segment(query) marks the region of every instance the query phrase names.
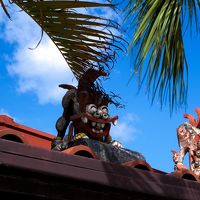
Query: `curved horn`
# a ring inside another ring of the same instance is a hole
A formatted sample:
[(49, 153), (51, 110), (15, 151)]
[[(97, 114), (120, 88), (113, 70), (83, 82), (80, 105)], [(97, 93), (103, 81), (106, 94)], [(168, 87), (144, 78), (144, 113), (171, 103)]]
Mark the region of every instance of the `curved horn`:
[(94, 82), (98, 77), (103, 76), (107, 76), (107, 73), (106, 73), (100, 69), (101, 70), (90, 69), (86, 71), (84, 75), (80, 78), (78, 86), (78, 90), (82, 91), (85, 90), (87, 91), (90, 90)]
[(197, 123), (195, 119), (192, 115), (188, 114), (185, 114), (183, 115), (185, 119), (186, 117), (189, 121), (189, 122), (191, 125), (196, 127), (197, 125)]

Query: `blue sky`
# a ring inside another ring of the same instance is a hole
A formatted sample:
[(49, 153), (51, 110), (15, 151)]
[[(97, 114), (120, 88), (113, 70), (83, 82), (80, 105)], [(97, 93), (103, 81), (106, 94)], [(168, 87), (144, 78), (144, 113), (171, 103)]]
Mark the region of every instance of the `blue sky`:
[[(31, 19), (15, 7), (10, 9), (12, 18), (12, 22), (8, 20), (2, 10), (0, 9), (0, 72), (0, 114), (6, 114), (14, 118), (16, 122), (56, 135), (55, 125), (56, 121), (62, 112), (61, 101), (65, 91), (58, 87), (59, 83), (77, 84), (68, 66), (56, 48), (46, 36), (43, 38), (42, 42), (36, 50), (29, 50), (30, 47), (35, 47), (40, 38), (41, 30)], [(161, 111), (159, 103), (155, 101), (152, 106), (143, 89), (138, 95), (137, 90), (137, 81), (134, 79), (127, 85), (132, 69), (130, 62), (130, 58), (124, 54), (120, 54), (118, 58), (109, 80), (104, 81), (104, 86), (107, 91), (112, 91), (121, 96), (122, 101), (125, 105), (125, 109), (120, 109), (110, 106), (110, 114), (119, 116), (118, 126), (111, 128), (111, 135), (122, 143), (124, 147), (140, 152), (145, 156), (148, 163), (153, 167), (163, 171), (169, 172), (173, 172), (173, 166), (171, 150), (178, 150), (178, 146), (176, 134), (176, 128), (183, 122), (188, 120), (183, 119), (183, 114), (187, 112), (196, 116), (194, 109), (200, 106), (200, 79), (198, 76), (200, 73), (200, 63), (199, 54), (200, 36), (194, 36), (191, 38), (186, 35), (185, 40), (186, 53), (189, 65), (189, 83), (188, 104), (187, 109), (181, 108), (173, 113), (171, 117), (167, 104)], [(103, 14), (112, 16), (112, 11), (104, 11)]]

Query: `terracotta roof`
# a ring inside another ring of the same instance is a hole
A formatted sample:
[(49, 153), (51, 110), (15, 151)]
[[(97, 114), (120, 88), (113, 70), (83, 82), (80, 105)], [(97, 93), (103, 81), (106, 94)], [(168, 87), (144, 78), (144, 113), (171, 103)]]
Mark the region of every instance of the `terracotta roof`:
[(51, 148), (51, 142), (52, 140), (55, 136), (48, 133), (43, 132), (20, 124), (15, 122), (12, 118), (6, 115), (0, 115), (0, 138), (6, 137), (13, 136), (19, 139), (22, 143), (44, 148), (49, 149)]
[(0, 115), (0, 123), (1, 127), (3, 125), (10, 128), (24, 132), (28, 132), (37, 136), (46, 138), (47, 139), (51, 139), (55, 137), (51, 134), (31, 128), (15, 122), (12, 118), (6, 115)]

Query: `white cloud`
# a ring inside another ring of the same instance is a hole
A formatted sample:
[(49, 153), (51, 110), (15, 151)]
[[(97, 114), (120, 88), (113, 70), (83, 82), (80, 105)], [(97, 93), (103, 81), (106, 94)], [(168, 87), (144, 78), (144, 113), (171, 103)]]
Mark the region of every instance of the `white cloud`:
[(72, 83), (73, 76), (70, 70), (62, 56), (56, 48), (49, 39), (45, 44), (40, 45), (36, 50), (30, 50), (26, 48), (19, 48), (15, 53), (13, 59), (14, 63), (9, 65), (8, 68), (9, 74), (18, 77), (18, 91), (23, 93), (24, 92), (34, 92), (37, 96), (40, 103), (52, 102), (52, 103), (60, 101), (65, 91), (58, 88), (58, 84), (63, 83)]
[[(9, 59), (10, 63), (7, 67), (9, 74), (17, 79), (17, 90), (22, 93), (29, 92), (35, 93), (40, 103), (55, 102), (60, 101), (65, 91), (58, 88), (58, 84), (62, 83), (66, 83), (75, 85), (77, 84), (72, 73), (63, 57), (50, 39), (45, 35), (39, 47), (34, 50), (28, 49), (35, 47), (40, 39), (41, 35), (41, 28), (24, 12), (18, 12), (21, 10), (17, 6), (6, 3), (5, 4), (9, 5), (8, 10), (11, 16), (12, 20), (11, 22), (8, 18), (7, 19), (1, 8), (0, 13), (0, 17), (3, 21), (1, 19), (0, 23), (4, 23), (3, 24), (4, 29), (1, 31), (0, 36), (2, 38), (11, 44), (15, 45), (15, 51), (11, 54)], [(112, 9), (102, 8), (97, 9), (82, 9), (83, 12), (87, 12), (91, 14), (97, 13), (104, 17), (108, 17), (108, 19), (113, 19), (117, 17), (116, 13)]]
[(112, 126), (111, 129), (111, 135), (113, 139), (113, 140), (117, 140), (123, 144), (121, 145), (131, 145), (135, 139), (135, 135), (140, 131), (135, 127), (136, 122), (139, 121), (139, 117), (136, 115), (131, 113), (127, 113), (122, 119), (119, 119), (119, 123), (115, 126)]
[(27, 92), (32, 92), (36, 94), (40, 103), (45, 103), (50, 102), (54, 103), (60, 101), (65, 91), (57, 87), (61, 83), (65, 83), (72, 84), (76, 85), (76, 82), (72, 83), (73, 75), (66, 62), (59, 51), (50, 39), (45, 35), (40, 45), (34, 50), (28, 49), (35, 47), (40, 39), (41, 35), (41, 29), (28, 15), (23, 12), (17, 12), (20, 10), (15, 7), (10, 10), (15, 10), (16, 12), (12, 13), (12, 21), (6, 19), (4, 23), (5, 28), (1, 35), (5, 38), (6, 41), (12, 44), (16, 45), (15, 48), (16, 50), (10, 58), (11, 62), (7, 67), (9, 74), (17, 78), (18, 81), (17, 86), (17, 90), (22, 93)]

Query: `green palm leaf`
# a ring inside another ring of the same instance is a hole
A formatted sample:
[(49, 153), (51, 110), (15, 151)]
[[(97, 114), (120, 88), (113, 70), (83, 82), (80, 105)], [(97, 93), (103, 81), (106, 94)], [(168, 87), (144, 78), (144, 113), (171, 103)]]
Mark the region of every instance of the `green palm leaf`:
[[(103, 68), (109, 72), (110, 67), (115, 61), (116, 51), (123, 48), (122, 42), (121, 38), (112, 34), (111, 29), (118, 30), (118, 24), (117, 24), (110, 20), (105, 18), (90, 14), (80, 13), (80, 8), (94, 8), (103, 7), (111, 8), (113, 4), (105, 4), (92, 2), (72, 0), (12, 0), (16, 4), (30, 16), (40, 25), (43, 31), (45, 31), (60, 51), (77, 79), (89, 68)], [(4, 5), (2, 0), (0, 0), (3, 8), (7, 15), (9, 15)]]
[(130, 51), (137, 51), (134, 67), (134, 72), (137, 72), (139, 79), (139, 87), (140, 89), (146, 79), (147, 83), (147, 91), (152, 97), (152, 103), (155, 99), (156, 95), (158, 95), (161, 105), (167, 101), (169, 102), (171, 110), (175, 107), (186, 103), (187, 91), (187, 85), (188, 67), (186, 59), (183, 41), (183, 27), (188, 17), (191, 28), (193, 28), (192, 23), (195, 22), (198, 31), (198, 21), (197, 10), (200, 6), (199, 1), (193, 0), (179, 0), (181, 1), (173, 0), (144, 0), (138, 1), (134, 0), (130, 0), (126, 7), (126, 19), (132, 19), (132, 26), (135, 26), (135, 30), (129, 48)]

